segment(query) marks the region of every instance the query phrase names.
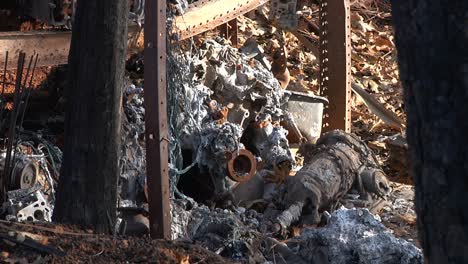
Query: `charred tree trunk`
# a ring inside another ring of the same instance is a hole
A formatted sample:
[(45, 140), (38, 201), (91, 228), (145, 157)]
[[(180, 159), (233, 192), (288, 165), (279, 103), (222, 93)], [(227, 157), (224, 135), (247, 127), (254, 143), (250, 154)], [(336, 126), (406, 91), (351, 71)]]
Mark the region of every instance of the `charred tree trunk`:
[(405, 102), (408, 119), (407, 134), (416, 189), (416, 209), (418, 217), (418, 227), (426, 261), (430, 263), (468, 263), (468, 139), (466, 135), (468, 130), (468, 60), (467, 54), (468, 36), (468, 1), (462, 0), (441, 1), (417, 0), (394, 0), (392, 5), (401, 80), (405, 89)]
[(116, 215), (117, 182), (119, 173), (118, 160), (120, 147), (120, 127), (121, 122), (120, 113), (126, 48), (127, 24), (128, 9), (126, 0), (105, 0), (93, 1), (79, 0), (74, 24), (69, 61), (69, 85), (65, 95), (67, 100), (65, 128), (65, 144), (63, 166), (58, 188), (57, 199), (54, 214), (54, 219), (59, 222), (70, 223), (93, 228), (99, 232), (107, 232)]

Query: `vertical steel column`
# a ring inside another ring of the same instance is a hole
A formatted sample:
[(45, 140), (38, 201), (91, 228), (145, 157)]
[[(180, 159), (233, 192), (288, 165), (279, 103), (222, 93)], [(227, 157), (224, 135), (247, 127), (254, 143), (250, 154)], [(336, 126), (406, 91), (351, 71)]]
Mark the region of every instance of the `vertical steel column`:
[(226, 23), (219, 26), (217, 27), (220, 31), (221, 36), (225, 38), (226, 39), (231, 41), (233, 47), (237, 47), (238, 45), (238, 29), (237, 18), (236, 18), (232, 20), (231, 20)]
[(158, 238), (171, 239), (171, 227), (169, 193), (168, 158), (168, 141), (166, 99), (166, 0), (151, 0), (145, 2), (145, 20), (144, 31), (145, 41), (144, 60), (145, 64), (144, 77), (144, 87), (146, 139), (147, 180), (150, 221), (150, 232), (152, 238)]
[(349, 102), (351, 95), (351, 76), (350, 72), (351, 60), (350, 31), (350, 5), (349, 0), (323, 0), (320, 5), (320, 27), (321, 31), (320, 40), (320, 90), (321, 94), (329, 99), (329, 104), (325, 108), (323, 122), (323, 132), (335, 129), (341, 129), (347, 132), (351, 131), (351, 111)]

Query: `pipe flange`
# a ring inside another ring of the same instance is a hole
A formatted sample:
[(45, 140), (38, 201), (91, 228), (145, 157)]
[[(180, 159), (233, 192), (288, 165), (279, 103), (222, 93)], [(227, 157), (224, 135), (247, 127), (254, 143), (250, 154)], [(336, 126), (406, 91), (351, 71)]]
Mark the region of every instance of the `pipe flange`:
[(256, 160), (253, 154), (249, 151), (245, 149), (240, 149), (239, 151), (235, 151), (231, 153), (230, 158), (227, 164), (228, 175), (231, 180), (238, 182), (244, 182), (249, 180), (255, 175), (257, 164)]
[(28, 158), (20, 157), (16, 159), (13, 169), (11, 173), (11, 189), (27, 189), (33, 187), (37, 183), (38, 179), (39, 169), (36, 163)]

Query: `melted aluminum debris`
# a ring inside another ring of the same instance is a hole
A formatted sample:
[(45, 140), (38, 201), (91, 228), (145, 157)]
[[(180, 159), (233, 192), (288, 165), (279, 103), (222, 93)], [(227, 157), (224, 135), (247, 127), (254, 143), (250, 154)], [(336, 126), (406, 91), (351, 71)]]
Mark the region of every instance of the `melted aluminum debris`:
[[(226, 176), (226, 154), (245, 148), (255, 152), (257, 159), (263, 161), (263, 167), (269, 169), (286, 160), (293, 164), (294, 160), (291, 154), (286, 136), (288, 132), (278, 124), (288, 116), (281, 108), (288, 97), (270, 71), (259, 62), (241, 53), (236, 49), (224, 43), (221, 38), (216, 41), (208, 39), (196, 53), (182, 55), (176, 52), (168, 57), (168, 71), (172, 74), (168, 75), (168, 104), (170, 147), (171, 191), (186, 199), (176, 188), (178, 180), (191, 168), (196, 165), (206, 172), (215, 185), (214, 193), (222, 193), (230, 190), (233, 184)], [(139, 205), (138, 199), (145, 181), (144, 138), (144, 115), (142, 89), (130, 85), (124, 96), (123, 139), (121, 166), (121, 203), (126, 204)], [(195, 157), (192, 164), (186, 168), (182, 168), (181, 149), (191, 150)], [(252, 124), (262, 122), (266, 115), (269, 119), (269, 123), (259, 129), (252, 128)], [(251, 149), (240, 142), (245, 135)], [(252, 133), (252, 137), (247, 136)]]
[[(168, 69), (172, 72), (177, 71), (178, 77), (169, 76), (168, 95), (170, 138), (171, 186), (176, 193), (177, 179), (195, 165), (205, 168), (210, 173), (201, 173), (199, 177), (212, 177), (220, 192), (231, 189), (231, 183), (225, 174), (224, 162), (225, 152), (234, 151), (245, 147), (253, 151), (257, 158), (265, 163), (258, 175), (275, 174), (278, 170), (276, 163), (291, 159), (287, 137), (288, 131), (279, 124), (289, 114), (282, 109), (284, 92), (268, 70), (260, 63), (251, 60), (231, 47), (220, 42), (209, 40), (195, 53), (184, 57), (168, 56)], [(408, 263), (420, 263), (421, 253), (415, 248), (396, 238), (365, 210), (339, 210), (332, 214), (326, 227), (314, 229), (303, 229), (302, 235), (294, 239), (294, 243), (280, 243), (273, 238), (275, 234), (268, 231), (274, 221), (282, 211), (278, 208), (255, 211), (262, 203), (224, 209), (211, 209), (179, 194), (183, 199), (171, 199), (172, 229), (173, 239), (188, 239), (231, 260), (246, 263), (309, 263), (312, 252), (322, 252), (336, 258), (324, 263), (337, 263), (341, 260), (355, 258), (356, 251), (363, 263), (398, 263), (399, 259), (416, 260)], [(123, 157), (122, 167), (123, 177), (134, 178), (134, 191), (130, 190), (128, 182), (122, 182), (122, 188), (132, 192), (137, 192), (144, 181), (145, 156), (136, 154), (144, 152), (144, 113), (141, 92), (126, 94), (124, 128), (124, 153), (133, 153), (128, 157)], [(334, 247), (315, 243), (314, 236), (326, 241), (328, 235), (331, 241), (340, 231), (339, 227), (346, 228), (346, 233), (361, 230), (355, 235), (346, 234), (349, 245), (340, 255), (333, 255)], [(180, 148), (192, 150), (196, 157), (191, 165), (185, 169), (180, 166)], [(381, 254), (384, 247), (394, 254), (381, 261), (368, 262), (369, 256)], [(266, 206), (282, 203), (274, 198), (282, 196), (279, 192), (266, 201)], [(127, 206), (135, 206), (131, 195), (120, 204)], [(357, 242), (370, 240), (373, 245), (364, 248)], [(242, 141), (242, 137), (250, 137), (249, 147)], [(339, 225), (341, 219), (346, 219), (347, 226)], [(135, 162), (135, 155), (142, 159)]]
[(144, 120), (145, 110), (143, 104), (143, 89), (130, 85), (124, 93), (124, 102), (123, 106), (124, 114), (122, 117), (122, 130), (121, 134), (122, 142), (122, 154), (120, 160), (120, 179), (119, 183), (121, 204), (126, 207), (141, 203), (142, 199), (143, 187), (146, 181), (146, 155), (144, 143), (145, 129)]
[(364, 264), (379, 263), (391, 263), (414, 264), (423, 263), (422, 251), (412, 244), (402, 239), (397, 238), (384, 227), (379, 218), (374, 216), (366, 209), (349, 209), (341, 208), (331, 215), (329, 224), (322, 228), (312, 228), (304, 229), (299, 237), (291, 240), (287, 243), (290, 249), (304, 260), (304, 263), (327, 263), (331, 264), (346, 263), (360, 263)]
[(380, 218), (371, 214), (367, 209), (350, 209), (340, 208), (331, 215), (329, 222), (326, 226), (318, 228), (305, 228), (300, 231), (300, 235), (283, 243), (279, 242), (270, 234), (262, 230), (266, 222), (265, 216), (255, 211), (239, 207), (234, 211), (218, 209), (211, 210), (204, 205), (192, 204), (182, 200), (172, 200), (172, 239), (189, 239), (202, 246), (233, 261), (244, 263), (326, 263), (330, 264), (349, 263), (375, 264), (384, 263), (397, 263), (416, 264), (423, 263), (422, 251), (405, 240), (397, 238), (380, 222)]
[[(259, 62), (241, 53), (236, 49), (224, 43), (222, 39), (207, 40), (198, 51), (189, 58), (190, 64), (190, 70), (189, 81), (194, 83), (193, 88), (184, 83), (183, 88), (182, 100), (185, 104), (184, 110), (179, 115), (176, 127), (185, 134), (180, 143), (182, 148), (191, 149), (197, 154), (196, 162), (202, 167), (207, 168), (215, 184), (215, 193), (228, 191), (232, 185), (226, 177), (225, 172), (225, 165), (219, 164), (226, 164), (225, 153), (244, 148), (240, 142), (246, 131), (250, 129), (248, 133), (253, 133), (249, 143), (252, 147), (259, 160), (263, 160), (266, 168), (271, 168), (278, 163), (287, 160), (294, 163), (286, 137), (288, 131), (277, 125), (286, 117), (281, 108), (287, 97), (272, 73)], [(207, 103), (214, 100), (221, 113), (221, 117), (215, 117)], [(269, 121), (257, 129), (250, 127), (254, 123), (261, 123), (267, 115)], [(214, 145), (207, 148), (207, 142)], [(219, 183), (220, 178), (226, 179)], [(215, 136), (217, 143), (213, 142)], [(274, 128), (271, 122), (275, 122)]]
[[(222, 102), (238, 104), (247, 99), (251, 101), (261, 100), (265, 101), (263, 105), (274, 108), (280, 108), (284, 96), (284, 92), (281, 88), (279, 82), (274, 78), (273, 74), (258, 61), (250, 59), (248, 56), (241, 53), (236, 49), (228, 45), (224, 44), (222, 38), (217, 41), (207, 39), (193, 59), (191, 66), (192, 80), (197, 83), (202, 84), (214, 91), (212, 98)], [(217, 99), (222, 97), (222, 101)]]
[(227, 160), (226, 153), (231, 153), (244, 147), (240, 142), (240, 138), (242, 134), (242, 130), (236, 124), (226, 123), (219, 125), (214, 123), (210, 123), (202, 130), (201, 135), (202, 141), (199, 147), (198, 158), (199, 167), (207, 167), (212, 178), (212, 181), (215, 187), (215, 193), (222, 193), (230, 190), (234, 184), (226, 176), (227, 167), (226, 169)]
[[(18, 222), (33, 221), (50, 222), (53, 210), (55, 199), (55, 189), (61, 165), (62, 153), (58, 148), (38, 133), (24, 130), (21, 135), (12, 154), (13, 160), (10, 165), (10, 182), (6, 200), (0, 208), (0, 216), (6, 220)], [(0, 175), (4, 175), (5, 166), (6, 160), (5, 161), (6, 152), (0, 151)]]

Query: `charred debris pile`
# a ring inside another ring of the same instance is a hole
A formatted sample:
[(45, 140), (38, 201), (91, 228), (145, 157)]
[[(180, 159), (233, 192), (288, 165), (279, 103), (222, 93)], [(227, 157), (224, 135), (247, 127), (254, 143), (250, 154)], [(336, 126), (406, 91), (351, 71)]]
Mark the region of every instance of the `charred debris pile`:
[[(382, 224), (378, 214), (382, 208), (397, 208), (388, 198), (392, 196), (392, 188), (371, 149), (358, 136), (337, 130), (325, 133), (321, 132), (323, 108), (329, 100), (312, 94), (285, 90), (272, 72), (272, 66), (265, 57), (261, 46), (253, 39), (248, 39), (240, 49), (234, 48), (223, 38), (205, 39), (200, 46), (191, 45), (188, 50), (169, 44), (167, 65), (168, 73), (168, 110), (172, 230), (172, 238), (197, 244), (230, 260), (246, 263), (423, 263), (421, 251), (411, 243), (396, 237)], [(0, 211), (3, 219), (16, 222), (37, 221), (51, 221), (56, 183), (59, 176), (61, 159), (60, 140), (48, 130), (30, 132), (24, 129), (20, 121), (1, 125), (4, 132), (9, 126), (20, 132), (0, 154), (0, 173), (9, 173), (8, 192)], [(123, 99), (121, 174), (119, 184), (119, 219), (115, 227), (115, 233), (121, 235), (147, 235), (148, 231), (144, 118), (145, 114), (141, 76), (144, 67), (141, 55), (135, 55), (126, 64), (131, 77), (126, 86)], [(15, 110), (10, 113), (1, 113), (3, 117), (15, 119)], [(54, 116), (46, 122), (57, 122), (61, 117)], [(19, 89), (18, 100), (28, 93)]]
[[(321, 135), (321, 119), (323, 107), (328, 103), (327, 99), (314, 95), (284, 90), (268, 68), (268, 61), (262, 59), (261, 48), (253, 41), (247, 41), (243, 47), (236, 49), (222, 38), (206, 39), (199, 48), (184, 53), (173, 48), (168, 59), (169, 80), (168, 85), (170, 136), (172, 235), (174, 239), (189, 240), (230, 260), (252, 263), (385, 263), (422, 263), (421, 251), (411, 243), (396, 237), (381, 222), (377, 213), (388, 206), (387, 199), (392, 193), (391, 186), (370, 148), (355, 135), (339, 131), (331, 131)], [(123, 156), (121, 206), (145, 208), (144, 160), (137, 153), (143, 153), (143, 123), (142, 90), (132, 86), (128, 91), (125, 109), (127, 119), (124, 123), (124, 150), (132, 155)], [(143, 211), (127, 209), (126, 227), (143, 233), (148, 231)], [(141, 60), (136, 56), (130, 63), (134, 69)]]

